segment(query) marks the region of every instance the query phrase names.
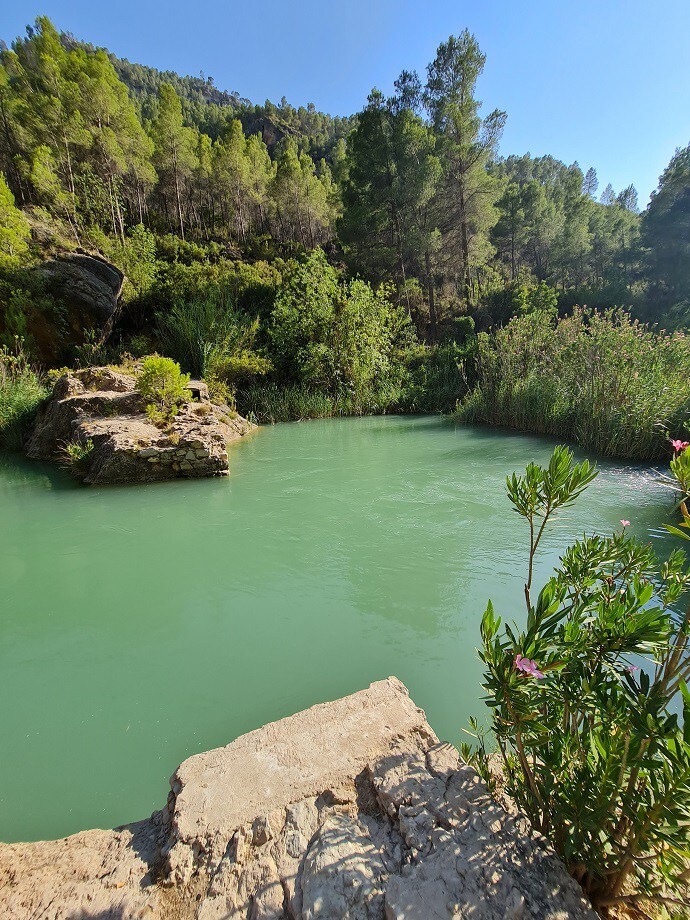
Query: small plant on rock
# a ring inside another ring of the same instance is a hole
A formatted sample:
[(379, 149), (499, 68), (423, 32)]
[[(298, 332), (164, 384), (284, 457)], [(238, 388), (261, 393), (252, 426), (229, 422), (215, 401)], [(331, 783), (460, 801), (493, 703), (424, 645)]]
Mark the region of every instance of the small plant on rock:
[(81, 479), (85, 477), (91, 465), (93, 458), (94, 442), (90, 439), (85, 440), (76, 440), (63, 443), (60, 449), (60, 464), (67, 469), (75, 476)]
[[(588, 462), (575, 465), (571, 451), (558, 446), (546, 468), (531, 463), (523, 476), (509, 476), (506, 489), (513, 507), (529, 525), (529, 548), (524, 596), (527, 617), (524, 630), (504, 624), (489, 603), (481, 623), (487, 702), (507, 790), (537, 829), (547, 837), (597, 909), (605, 916), (613, 906), (643, 908), (653, 902), (669, 906), (679, 903), (688, 877), (690, 806), (690, 664), (688, 653), (690, 614), (682, 598), (690, 583), (684, 552), (678, 550), (661, 563), (650, 547), (631, 537), (627, 520), (610, 536), (585, 536), (565, 551), (559, 567), (535, 598), (533, 580), (535, 555), (553, 515), (574, 501), (597, 474)], [(478, 751), (463, 750), (485, 775), (490, 770), (482, 732)]]
[(191, 392), (186, 388), (190, 379), (189, 375), (182, 374), (179, 364), (171, 359), (158, 356), (150, 356), (143, 361), (137, 377), (137, 389), (147, 401), (146, 410), (148, 416), (155, 424), (163, 426), (171, 421), (176, 415), (181, 405), (191, 399)]

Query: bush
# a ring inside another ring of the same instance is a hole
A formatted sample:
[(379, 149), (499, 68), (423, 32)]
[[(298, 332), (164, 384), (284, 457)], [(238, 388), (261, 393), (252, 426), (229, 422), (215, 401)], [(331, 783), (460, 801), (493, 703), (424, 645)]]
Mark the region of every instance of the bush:
[(148, 400), (146, 409), (151, 420), (158, 424), (170, 421), (177, 413), (179, 406), (191, 398), (191, 392), (186, 388), (189, 381), (189, 376), (181, 373), (179, 364), (167, 357), (151, 356), (144, 360), (137, 376), (137, 388), (144, 398)]
[(468, 363), (468, 376), (476, 378), (476, 385), (459, 407), (459, 419), (567, 438), (601, 454), (643, 460), (657, 459), (667, 455), (667, 431), (682, 433), (690, 421), (690, 338), (680, 333), (667, 334), (642, 325), (621, 310), (599, 313), (586, 308), (576, 308), (571, 316), (558, 320), (546, 310), (513, 319), (506, 327), (478, 337), (476, 360)]
[(404, 311), (389, 301), (390, 290), (384, 286), (376, 290), (362, 280), (341, 283), (336, 269), (331, 266), (321, 250), (315, 250), (302, 261), (293, 263), (286, 272), (284, 285), (277, 296), (269, 330), (272, 358), (283, 377), (312, 389), (322, 390), (333, 396), (352, 395), (371, 388), (375, 382), (387, 376), (396, 352), (413, 340), (412, 326)]
[(39, 406), (48, 394), (48, 389), (40, 377), (31, 367), (21, 347), (21, 343), (18, 339), (14, 352), (5, 347), (0, 348), (0, 446), (12, 450), (19, 450), (22, 446), (25, 436)]
[(228, 298), (212, 293), (176, 302), (169, 312), (158, 316), (157, 331), (162, 350), (177, 360), (195, 376), (214, 375), (222, 378), (222, 365), (234, 357), (251, 354), (251, 349), (258, 332), (258, 321), (253, 321), (234, 310)]
[(63, 467), (67, 469), (76, 477), (80, 479), (85, 477), (91, 465), (94, 447), (94, 443), (90, 438), (85, 441), (77, 440), (64, 443), (60, 449), (60, 462)]
[(403, 402), (404, 411), (425, 412), (448, 412), (454, 410), (458, 402), (468, 392), (463, 362), (473, 351), (475, 340), (473, 336), (465, 345), (458, 345), (454, 340), (438, 346), (419, 346), (406, 352), (403, 357), (407, 373), (406, 380), (406, 390)]
[[(627, 520), (612, 536), (585, 536), (567, 550), (553, 576), (533, 600), (534, 561), (545, 530), (557, 512), (575, 500), (597, 474), (587, 461), (575, 466), (571, 451), (559, 446), (546, 469), (530, 463), (524, 476), (509, 476), (507, 494), (515, 510), (528, 522), (530, 536), (524, 597), (527, 616), (524, 630), (502, 624), (489, 602), (481, 624), (484, 685), (507, 790), (538, 831), (547, 837), (599, 911), (614, 904), (638, 905), (645, 900), (674, 899), (673, 888), (687, 872), (688, 847), (687, 828), (690, 818), (690, 695), (685, 683), (690, 677), (688, 647), (690, 612), (676, 609), (690, 583), (684, 552), (676, 551), (662, 564), (650, 548), (629, 536)], [(478, 751), (463, 750), (487, 776), (490, 767), (483, 738)], [(680, 725), (675, 703), (682, 702), (684, 728)]]

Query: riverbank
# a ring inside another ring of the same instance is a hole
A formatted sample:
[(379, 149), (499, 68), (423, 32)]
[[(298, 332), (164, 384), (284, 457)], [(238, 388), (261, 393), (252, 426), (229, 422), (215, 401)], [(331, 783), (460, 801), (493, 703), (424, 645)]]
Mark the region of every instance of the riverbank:
[(440, 742), (400, 682), (390, 677), (346, 698), (323, 704), (246, 734), (225, 747), (189, 758), (173, 775), (167, 805), (148, 819), (113, 831), (88, 831), (60, 841), (0, 846), (0, 909), (9, 920), (27, 920), (49, 911), (54, 920), (76, 917), (115, 917), (119, 920), (250, 917), (254, 920), (311, 920), (341, 917), (422, 920), (469, 915), (494, 920), (524, 916), (586, 920), (595, 916), (545, 840), (532, 832), (526, 820), (493, 802), (475, 771), (459, 762), (456, 749)]

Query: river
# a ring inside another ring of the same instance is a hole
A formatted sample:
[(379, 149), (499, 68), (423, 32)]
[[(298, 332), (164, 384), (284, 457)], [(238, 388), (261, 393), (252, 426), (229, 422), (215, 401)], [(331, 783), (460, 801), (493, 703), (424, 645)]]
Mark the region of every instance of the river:
[[(532, 460), (546, 462), (553, 444), (549, 441), (516, 434), (456, 426), (434, 417), (380, 417), (295, 423), (263, 428), (230, 449), (230, 478), (127, 487), (83, 488), (55, 467), (6, 456), (0, 459), (0, 678), (2, 682), (0, 780), (0, 840), (53, 838), (90, 827), (110, 827), (146, 816), (165, 802), (168, 776), (190, 754), (228, 743), (241, 733), (321, 701), (337, 698), (393, 673), (405, 682), (440, 737), (458, 744), (470, 714), (483, 715), (477, 647), (480, 618), (489, 596), (502, 616), (521, 618), (527, 527), (511, 509), (504, 491), (505, 476)], [(537, 581), (551, 568), (566, 545), (585, 531), (608, 532), (627, 517), (638, 535), (652, 538), (662, 552), (669, 541), (660, 527), (671, 515), (671, 497), (645, 468), (602, 463), (600, 476), (576, 505), (562, 514), (543, 547)]]

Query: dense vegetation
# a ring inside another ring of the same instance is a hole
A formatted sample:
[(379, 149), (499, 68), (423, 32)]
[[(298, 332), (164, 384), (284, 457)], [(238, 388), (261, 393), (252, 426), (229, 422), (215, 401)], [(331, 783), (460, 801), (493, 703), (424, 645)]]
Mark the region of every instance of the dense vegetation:
[[(264, 420), (382, 411), (451, 411), (459, 404), (462, 418), (558, 434), (568, 431), (585, 445), (605, 453), (651, 458), (665, 455), (668, 430), (687, 431), (688, 407), (683, 384), (688, 365), (686, 339), (645, 330), (637, 319), (682, 331), (690, 315), (687, 230), (690, 160), (688, 150), (676, 153), (646, 211), (640, 216), (632, 185), (617, 194), (608, 186), (597, 200), (597, 173), (547, 157), (497, 156), (505, 112), (484, 112), (475, 92), (486, 58), (467, 31), (442, 43), (424, 78), (403, 70), (391, 98), (374, 89), (362, 111), (350, 119), (334, 119), (308, 108), (255, 104), (217, 88), (209, 77), (182, 77), (125, 61), (62, 33), (43, 17), (0, 55), (0, 343), (14, 351), (18, 338), (32, 361), (46, 364), (117, 360), (124, 351), (138, 356), (157, 351), (180, 362), (185, 372), (209, 377), (218, 394)], [(76, 328), (31, 268), (52, 253), (78, 247), (99, 252), (126, 272), (126, 310), (105, 347), (97, 330)]]
[[(534, 563), (543, 534), (556, 513), (575, 501), (597, 474), (588, 461), (575, 466), (571, 452), (559, 446), (545, 469), (531, 463), (523, 476), (511, 475), (506, 486), (510, 502), (529, 525), (524, 630), (504, 624), (489, 602), (482, 621), (484, 681), (506, 789), (540, 832), (547, 836), (599, 911), (607, 917), (611, 907), (637, 907), (647, 917), (651, 906), (681, 907), (688, 866), (687, 824), (690, 819), (690, 661), (687, 652), (690, 635), (690, 610), (687, 595), (690, 579), (685, 553), (676, 549), (664, 563), (628, 533), (628, 520), (612, 536), (585, 536), (566, 551), (557, 570), (537, 595), (533, 581)], [(465, 750), (491, 782), (491, 767), (480, 735), (479, 749)], [(668, 528), (680, 536), (689, 536), (681, 528)]]
[(667, 431), (683, 431), (690, 416), (690, 339), (682, 333), (667, 333), (645, 327), (622, 310), (599, 312), (586, 308), (575, 308), (571, 314), (558, 320), (554, 311), (540, 310), (515, 318), (492, 334), (480, 333), (477, 344), (474, 388), (459, 404), (457, 415), (461, 420), (515, 428), (572, 439), (587, 449), (600, 454), (642, 459), (658, 458), (660, 439)]

